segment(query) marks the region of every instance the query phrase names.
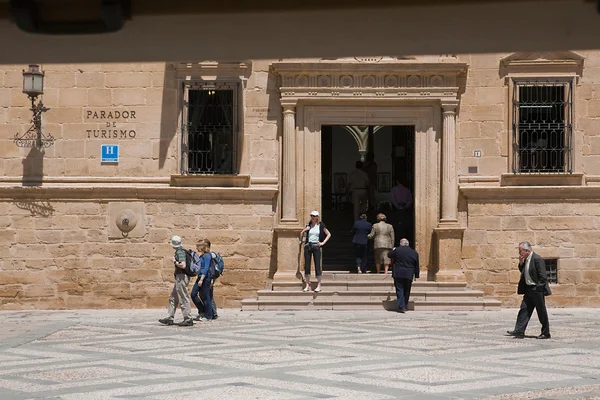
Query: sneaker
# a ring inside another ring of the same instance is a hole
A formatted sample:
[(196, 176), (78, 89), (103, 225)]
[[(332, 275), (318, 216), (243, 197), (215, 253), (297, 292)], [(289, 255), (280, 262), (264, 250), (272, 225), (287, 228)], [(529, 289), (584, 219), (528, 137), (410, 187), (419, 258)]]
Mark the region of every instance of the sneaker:
[(217, 319), (218, 317), (218, 315), (214, 315), (213, 319)]
[(322, 290), (320, 289), (322, 288), (318, 287), (316, 288), (315, 288), (314, 292), (319, 292)]
[(192, 320), (197, 321), (201, 321), (203, 319), (203, 315), (201, 314), (199, 314)]
[(165, 325), (173, 325), (174, 323), (173, 319), (171, 318), (162, 318), (164, 319), (159, 319), (158, 322)]
[(309, 286), (306, 286), (303, 290), (303, 292), (308, 292), (310, 290)]
[(177, 324), (179, 326), (193, 326), (193, 320), (190, 318), (189, 318)]

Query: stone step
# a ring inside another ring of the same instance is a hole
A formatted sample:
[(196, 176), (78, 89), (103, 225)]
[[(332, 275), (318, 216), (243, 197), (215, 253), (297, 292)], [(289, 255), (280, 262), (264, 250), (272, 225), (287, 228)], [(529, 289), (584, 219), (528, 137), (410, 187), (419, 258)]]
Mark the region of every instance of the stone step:
[[(383, 278), (359, 280), (328, 280), (324, 277), (322, 281), (322, 287), (327, 291), (338, 290), (336, 291), (347, 290), (351, 290), (388, 289), (393, 290), (394, 285), (391, 277), (388, 278), (382, 274)], [(466, 282), (444, 282), (422, 281), (413, 282), (412, 290), (426, 289), (430, 291), (449, 291), (466, 289)], [(298, 281), (291, 281), (287, 282), (272, 282), (272, 291), (289, 290), (302, 290), (303, 286), (302, 282)], [(316, 288), (316, 279), (311, 278), (311, 286)], [(377, 273), (372, 276), (378, 277)], [(360, 276), (371, 276), (369, 274)], [(348, 276), (356, 276), (356, 274)]]
[[(279, 291), (263, 290), (258, 290), (258, 297), (260, 300), (267, 299), (275, 299), (295, 301), (303, 301), (308, 298), (319, 299), (333, 298), (342, 299), (346, 301), (379, 300), (396, 300), (395, 290), (391, 289), (382, 289), (352, 290), (334, 291), (328, 288), (320, 292), (304, 292), (300, 290), (283, 290)], [(411, 290), (411, 299), (415, 300), (424, 301), (466, 300), (479, 298), (482, 299), (484, 295), (483, 291), (475, 290), (449, 291), (430, 291), (422, 289)]]
[[(329, 298), (312, 299), (310, 296), (305, 299), (294, 301), (288, 301), (276, 299), (244, 299), (242, 302), (242, 311), (271, 310), (296, 310), (307, 309), (340, 310), (349, 309), (353, 310), (358, 309), (377, 309), (396, 310), (396, 300), (348, 300)], [(417, 311), (462, 311), (499, 310), (501, 306), (501, 302), (496, 300), (484, 299), (474, 299), (470, 300), (462, 300), (427, 301), (411, 300), (407, 309)]]

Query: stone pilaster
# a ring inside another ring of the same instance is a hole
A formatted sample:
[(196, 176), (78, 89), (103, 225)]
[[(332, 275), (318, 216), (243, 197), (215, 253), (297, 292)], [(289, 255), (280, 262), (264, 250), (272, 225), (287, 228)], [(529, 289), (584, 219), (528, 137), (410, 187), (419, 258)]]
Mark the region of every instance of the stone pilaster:
[(296, 181), (296, 132), (295, 109), (295, 104), (287, 104), (282, 104), (283, 110), (283, 139), (282, 170), (282, 222), (297, 222), (297, 204)]
[(458, 105), (457, 100), (456, 101), (442, 102), (443, 120), (442, 158), (441, 211), (441, 218), (436, 233), (438, 270), (435, 276), (435, 281), (464, 281), (465, 277), (461, 268), (462, 237), (464, 229), (458, 224), (458, 181), (456, 165), (457, 156), (456, 145), (456, 109)]
[(458, 192), (456, 166), (457, 155), (456, 152), (456, 112), (457, 102), (442, 102), (443, 116), (442, 165), (442, 185), (441, 218), (440, 225), (457, 224), (458, 220)]
[(301, 229), (298, 223), (297, 210), (297, 186), (296, 176), (297, 172), (296, 151), (296, 137), (295, 102), (282, 102), (283, 114), (283, 130), (282, 175), (281, 219), (279, 225), (275, 230), (277, 239), (277, 270), (273, 279), (279, 281), (287, 281), (301, 278), (299, 271), (299, 258), (301, 254), (299, 242), (299, 233)]

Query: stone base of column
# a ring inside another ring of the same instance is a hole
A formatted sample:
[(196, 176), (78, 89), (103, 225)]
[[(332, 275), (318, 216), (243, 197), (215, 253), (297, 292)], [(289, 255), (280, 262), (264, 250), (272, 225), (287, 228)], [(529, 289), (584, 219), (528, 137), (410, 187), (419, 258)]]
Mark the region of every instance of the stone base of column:
[(434, 280), (440, 282), (464, 282), (466, 279), (461, 267), (461, 257), (462, 241), (464, 229), (456, 222), (451, 222), (447, 223), (442, 221), (439, 226), (435, 229), (438, 267), (435, 275)]
[(277, 248), (277, 268), (272, 278), (276, 282), (302, 280), (301, 268), (303, 255), (301, 246), (299, 242), (299, 233), (303, 228), (295, 223), (294, 225), (281, 225), (275, 229)]

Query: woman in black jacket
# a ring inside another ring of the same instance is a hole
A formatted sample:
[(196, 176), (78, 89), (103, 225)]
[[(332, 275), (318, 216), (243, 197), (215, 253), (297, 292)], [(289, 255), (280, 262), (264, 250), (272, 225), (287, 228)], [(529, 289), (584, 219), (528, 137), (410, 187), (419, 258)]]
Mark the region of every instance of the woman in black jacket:
[(307, 292), (311, 290), (310, 283), (310, 276), (311, 254), (315, 264), (315, 272), (318, 283), (315, 292), (321, 292), (321, 277), (322, 273), (321, 264), (321, 247), (325, 245), (332, 235), (327, 229), (324, 223), (319, 221), (319, 215), (318, 211), (312, 211), (310, 220), (300, 234), (300, 242), (303, 243), (303, 237), (306, 233), (306, 240), (304, 240), (305, 275), (304, 278), (305, 286), (303, 291)]

